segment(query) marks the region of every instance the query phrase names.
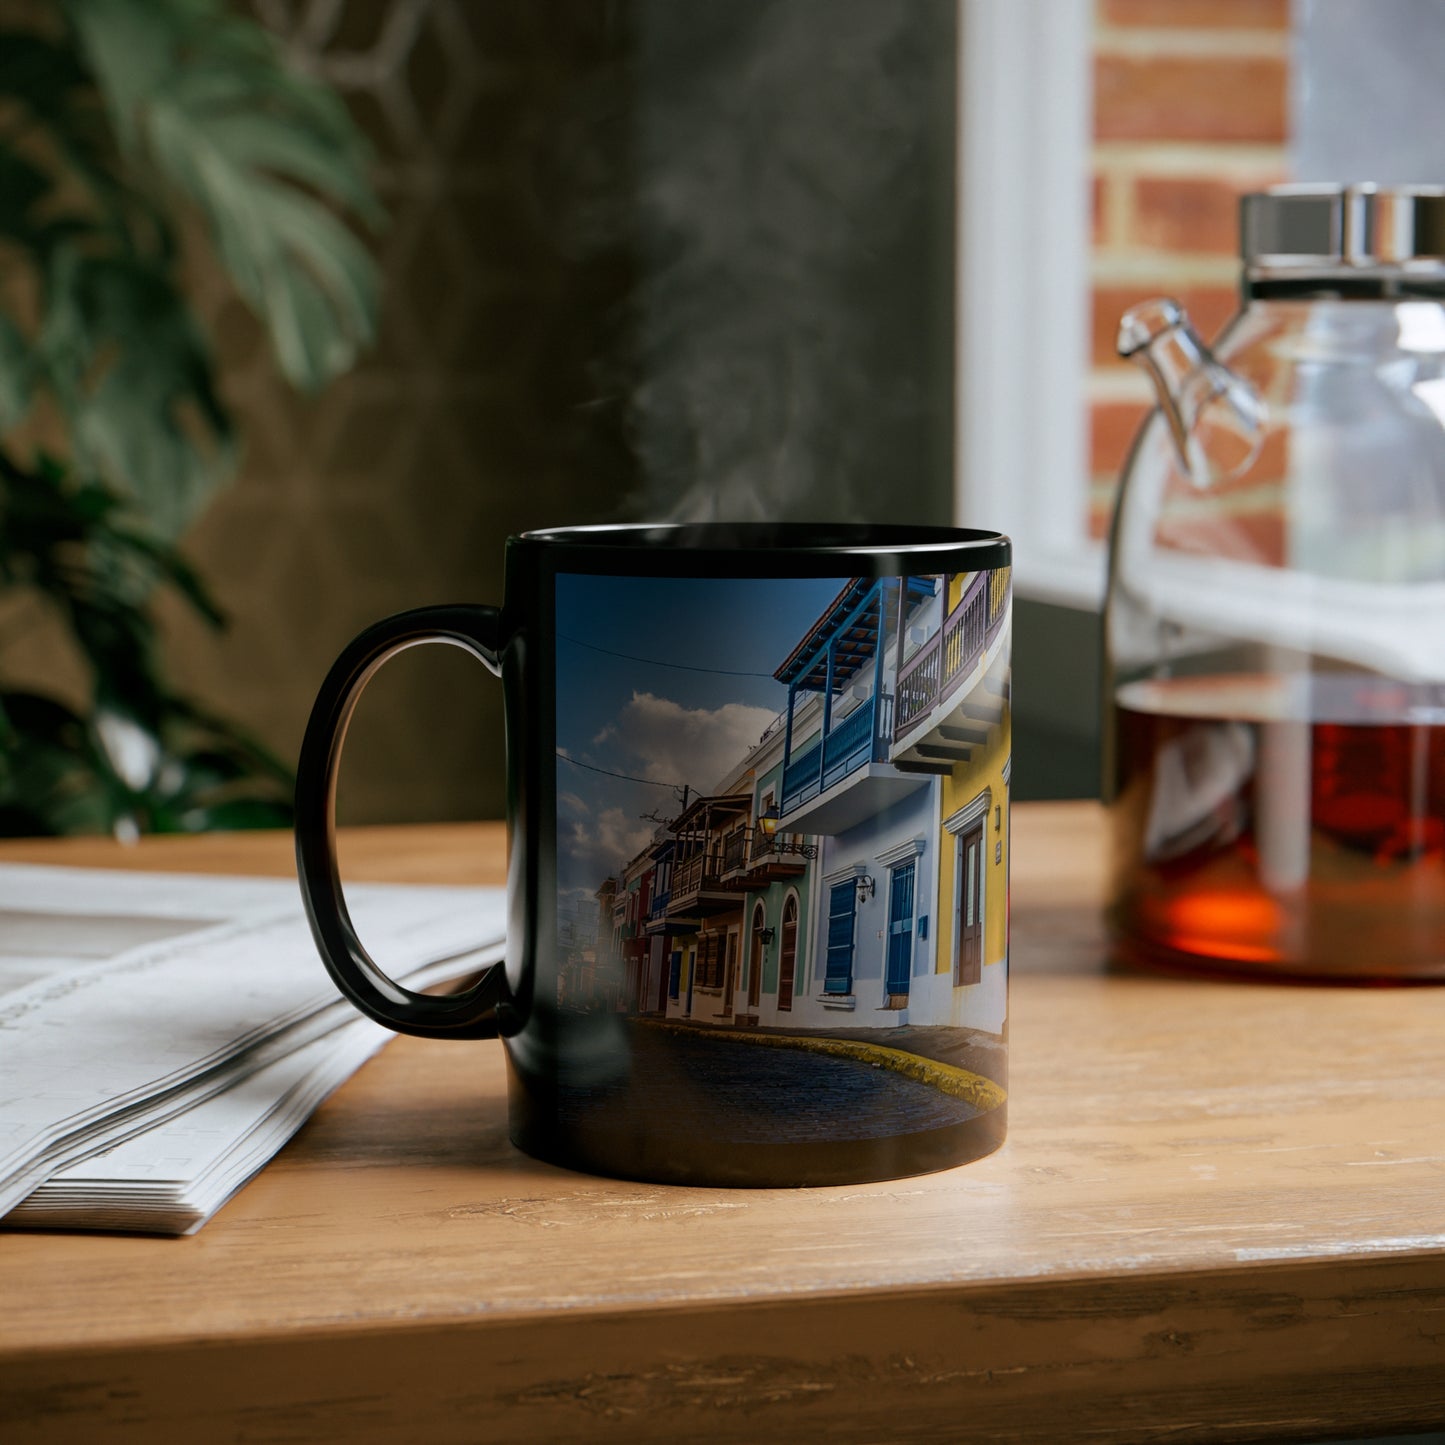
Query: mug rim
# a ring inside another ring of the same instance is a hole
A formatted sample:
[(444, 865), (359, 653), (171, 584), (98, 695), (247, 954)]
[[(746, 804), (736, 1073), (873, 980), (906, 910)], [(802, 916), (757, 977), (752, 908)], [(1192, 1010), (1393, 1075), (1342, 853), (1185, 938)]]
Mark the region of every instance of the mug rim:
[(617, 550), (645, 553), (748, 552), (765, 555), (854, 556), (876, 557), (1010, 548), (1010, 538), (995, 530), (924, 524), (833, 522), (649, 522), (594, 524), (535, 529), (510, 538), (511, 544)]

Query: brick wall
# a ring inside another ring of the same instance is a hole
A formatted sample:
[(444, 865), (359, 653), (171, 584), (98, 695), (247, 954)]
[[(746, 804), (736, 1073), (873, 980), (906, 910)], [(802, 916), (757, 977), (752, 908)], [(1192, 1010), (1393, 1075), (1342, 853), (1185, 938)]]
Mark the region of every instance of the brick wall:
[(1090, 530), (1095, 537), (1106, 533), (1117, 477), (1136, 428), (1150, 405), (1150, 390), (1138, 369), (1116, 359), (1114, 340), (1120, 315), (1133, 302), (1159, 293), (1175, 295), (1188, 308), (1203, 336), (1213, 336), (1236, 308), (1238, 270), (1236, 209), (1239, 194), (1286, 180), (1289, 67), (1289, 0), (1095, 0), (1095, 122), (1093, 156), (1092, 351), (1087, 393), (1090, 410)]

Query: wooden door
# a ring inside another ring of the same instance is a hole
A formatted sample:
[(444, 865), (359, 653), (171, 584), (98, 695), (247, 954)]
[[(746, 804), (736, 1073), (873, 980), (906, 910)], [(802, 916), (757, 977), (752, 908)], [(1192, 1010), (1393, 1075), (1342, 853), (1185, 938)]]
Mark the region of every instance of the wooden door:
[(652, 955), (656, 993), (654, 1001), (654, 1012), (661, 1014), (666, 1012), (670, 981), (669, 957), (665, 945), (665, 935), (657, 935), (651, 941)]
[(984, 824), (981, 820), (959, 837), (959, 894), (955, 964), (955, 985), (977, 984), (981, 978), (983, 944)]
[(726, 1015), (731, 1015), (733, 1011), (735, 994), (738, 986), (739, 936), (737, 932), (729, 932), (726, 939), (726, 964), (725, 983), (722, 1012)]
[(766, 917), (760, 904), (755, 911), (752, 924), (747, 993), (748, 1005), (751, 1010), (759, 1009), (760, 1004), (764, 946), (761, 936)]
[(794, 993), (797, 950), (798, 918), (797, 897), (790, 896), (786, 902), (781, 929), (778, 998), (778, 1011), (791, 1011)]

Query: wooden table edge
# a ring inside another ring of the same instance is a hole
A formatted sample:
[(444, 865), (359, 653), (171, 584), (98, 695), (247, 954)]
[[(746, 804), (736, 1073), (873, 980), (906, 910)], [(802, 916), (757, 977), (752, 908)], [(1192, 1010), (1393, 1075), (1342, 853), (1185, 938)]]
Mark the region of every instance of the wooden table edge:
[[(0, 1354), (0, 1418), (24, 1422), (17, 1405), (62, 1396), (64, 1417), (100, 1432), (123, 1396), (125, 1415), (160, 1433), (239, 1419), (260, 1438), (303, 1408), (327, 1433), (347, 1426), (353, 1440), (474, 1438), (451, 1432), (464, 1419), (494, 1421), (487, 1438), (537, 1442), (561, 1439), (739, 1439), (739, 1416), (773, 1434), (827, 1430), (829, 1439), (949, 1439), (965, 1419), (972, 1438), (1047, 1439), (1069, 1420), (1073, 1438), (1195, 1438), (1219, 1428), (1238, 1438), (1322, 1436), (1369, 1421), (1375, 1433), (1427, 1429), (1445, 1421), (1441, 1334), (1409, 1329), (1423, 1314), (1445, 1317), (1445, 1256), (1413, 1252), (1387, 1258), (1252, 1263), (1228, 1270), (1170, 1270), (1116, 1278), (1092, 1275), (676, 1302), (348, 1322), (326, 1321), (268, 1336), (242, 1334)], [(1269, 1344), (1239, 1334), (1240, 1311), (1250, 1312)], [(908, 1422), (906, 1435), (877, 1434)], [(1238, 1434), (1243, 1419), (1258, 1435)]]

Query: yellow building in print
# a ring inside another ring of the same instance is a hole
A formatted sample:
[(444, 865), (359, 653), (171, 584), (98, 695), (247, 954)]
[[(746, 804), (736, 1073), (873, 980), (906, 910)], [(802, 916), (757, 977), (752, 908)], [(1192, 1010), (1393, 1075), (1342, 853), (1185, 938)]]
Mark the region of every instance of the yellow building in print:
[(913, 1012), (934, 1021), (1001, 1034), (1005, 1030), (1007, 1011), (1009, 800), (1011, 745), (1008, 660), (1011, 620), (1009, 568), (948, 576), (943, 623), (935, 637), (900, 668), (898, 737), (893, 757), (938, 768), (940, 774), (937, 919), (929, 1002), (919, 997)]

